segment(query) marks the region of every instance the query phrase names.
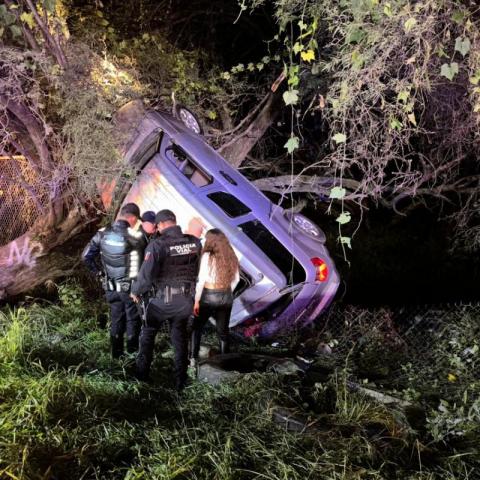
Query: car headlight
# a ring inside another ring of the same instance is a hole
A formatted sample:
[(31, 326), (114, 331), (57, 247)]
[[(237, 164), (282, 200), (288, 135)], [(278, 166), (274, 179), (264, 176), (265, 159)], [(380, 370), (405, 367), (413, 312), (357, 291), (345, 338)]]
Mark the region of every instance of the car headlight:
[(313, 222), (305, 216), (298, 213), (294, 213), (290, 215), (289, 214), (289, 218), (296, 228), (297, 228), (309, 236), (323, 242), (325, 238), (323, 231)]

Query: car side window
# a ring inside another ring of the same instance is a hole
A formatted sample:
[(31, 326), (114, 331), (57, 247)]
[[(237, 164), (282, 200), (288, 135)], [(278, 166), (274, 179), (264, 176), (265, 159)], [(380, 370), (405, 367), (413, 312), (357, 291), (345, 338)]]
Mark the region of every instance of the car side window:
[(219, 191), (207, 195), (210, 199), (222, 209), (226, 214), (232, 218), (235, 218), (246, 214), (251, 212), (251, 209), (233, 195), (229, 193)]
[(196, 165), (182, 148), (177, 145), (172, 144), (166, 148), (165, 153), (166, 158), (187, 178), (197, 187), (202, 187), (211, 184), (213, 180), (212, 177), (202, 170)]

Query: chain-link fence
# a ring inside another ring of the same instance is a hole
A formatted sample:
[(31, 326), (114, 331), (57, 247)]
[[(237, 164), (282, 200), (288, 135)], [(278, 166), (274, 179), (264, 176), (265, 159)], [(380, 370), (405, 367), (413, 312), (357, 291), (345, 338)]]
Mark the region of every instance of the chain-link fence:
[(449, 394), (462, 392), (472, 381), (477, 381), (480, 377), (480, 303), (454, 304), (380, 308), (366, 308), (354, 306), (333, 306), (316, 325), (315, 342), (323, 349), (339, 364), (345, 365), (355, 378), (371, 380), (394, 389), (404, 390), (412, 385)]
[(25, 233), (31, 225), (38, 217), (48, 202), (48, 192), (29, 163), (23, 156), (17, 155), (13, 156), (0, 156), (0, 223), (2, 227), (0, 231), (0, 246), (4, 245)]

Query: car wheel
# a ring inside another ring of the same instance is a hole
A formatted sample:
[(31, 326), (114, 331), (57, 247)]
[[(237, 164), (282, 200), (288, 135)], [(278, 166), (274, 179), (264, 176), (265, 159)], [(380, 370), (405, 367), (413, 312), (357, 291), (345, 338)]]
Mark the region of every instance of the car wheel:
[(177, 104), (174, 111), (175, 117), (183, 123), (187, 128), (200, 135), (204, 134), (203, 133), (203, 128), (197, 116), (189, 109), (181, 104)]

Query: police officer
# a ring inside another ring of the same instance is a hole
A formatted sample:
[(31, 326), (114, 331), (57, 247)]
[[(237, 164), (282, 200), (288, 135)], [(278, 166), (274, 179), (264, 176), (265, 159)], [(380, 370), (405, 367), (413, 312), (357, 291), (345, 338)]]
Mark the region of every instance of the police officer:
[(143, 238), (146, 246), (149, 242), (156, 234), (155, 213), (152, 211), (147, 211), (142, 214), (141, 219), (141, 224), (138, 231), (142, 232)]
[(171, 338), (175, 354), (175, 383), (178, 391), (184, 388), (187, 377), (187, 364), (188, 348), (187, 321), (193, 310), (194, 288), (198, 271), (201, 249), (200, 241), (194, 236), (182, 233), (181, 228), (176, 223), (176, 218), (173, 212), (169, 210), (161, 210), (156, 216), (157, 230), (161, 235), (150, 242), (146, 250), (145, 257), (137, 279), (132, 286), (132, 298), (138, 302), (139, 296), (149, 292), (153, 286), (154, 295), (149, 302), (146, 313), (146, 318), (140, 335), (140, 348), (137, 358), (137, 379), (148, 381), (153, 355), (155, 337), (163, 322), (169, 321), (170, 325)]
[[(124, 334), (127, 333), (127, 352), (132, 353), (138, 350), (138, 342), (140, 327), (140, 319), (137, 306), (130, 297), (131, 282), (137, 275), (140, 267), (141, 257), (144, 246), (141, 232), (133, 230), (140, 216), (139, 207), (133, 203), (127, 203), (120, 211), (118, 219), (110, 226), (100, 229), (88, 244), (83, 253), (82, 258), (87, 267), (95, 274), (102, 277), (107, 301), (110, 307), (111, 331), (111, 352), (113, 358), (118, 358), (124, 354)], [(101, 260), (101, 268), (97, 261)]]

